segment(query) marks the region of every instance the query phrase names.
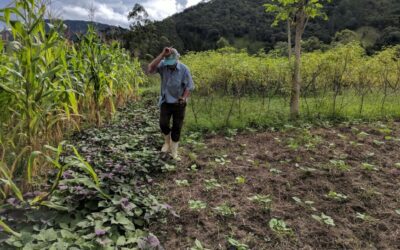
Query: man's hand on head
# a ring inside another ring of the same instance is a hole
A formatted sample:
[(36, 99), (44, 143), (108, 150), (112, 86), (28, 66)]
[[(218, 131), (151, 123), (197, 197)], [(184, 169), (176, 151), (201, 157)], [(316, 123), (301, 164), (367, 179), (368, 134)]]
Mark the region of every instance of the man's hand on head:
[(162, 53), (164, 57), (169, 56), (172, 52), (172, 48), (168, 47), (166, 47), (164, 48)]

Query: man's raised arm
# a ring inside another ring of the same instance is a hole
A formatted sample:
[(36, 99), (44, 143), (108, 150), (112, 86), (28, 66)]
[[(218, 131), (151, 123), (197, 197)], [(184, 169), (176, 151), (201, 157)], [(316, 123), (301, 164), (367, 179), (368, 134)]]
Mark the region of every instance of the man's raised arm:
[(171, 52), (171, 48), (165, 47), (162, 52), (148, 65), (148, 73), (152, 74), (156, 72), (157, 68), (161, 61), (165, 56), (168, 56)]

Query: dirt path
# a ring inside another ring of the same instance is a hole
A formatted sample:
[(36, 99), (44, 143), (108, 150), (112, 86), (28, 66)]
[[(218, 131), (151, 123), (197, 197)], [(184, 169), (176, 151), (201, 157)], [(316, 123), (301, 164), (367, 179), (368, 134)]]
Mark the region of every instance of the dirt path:
[(400, 123), (395, 123), (382, 124), (343, 125), (335, 127), (303, 129), (288, 128), (281, 132), (247, 133), (229, 137), (219, 136), (207, 138), (202, 143), (189, 139), (185, 147), (184, 158), (176, 170), (162, 176), (156, 182), (160, 183), (159, 194), (176, 209), (177, 216), (169, 216), (163, 225), (153, 224), (150, 231), (156, 232), (166, 249), (186, 249), (192, 247), (196, 238), (208, 249), (247, 249), (245, 245), (250, 249), (400, 249)]

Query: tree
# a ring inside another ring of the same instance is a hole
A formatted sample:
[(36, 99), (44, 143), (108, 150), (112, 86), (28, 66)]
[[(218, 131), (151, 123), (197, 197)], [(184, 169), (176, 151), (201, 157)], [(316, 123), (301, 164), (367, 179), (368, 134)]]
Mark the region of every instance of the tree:
[(217, 42), (216, 44), (217, 48), (222, 48), (230, 46), (229, 41), (223, 37), (221, 37)]
[(133, 21), (130, 27), (133, 30), (138, 27), (140, 27), (150, 23), (152, 21), (150, 21), (148, 13), (144, 7), (140, 4), (136, 3), (128, 15), (128, 20), (132, 20)]
[[(301, 43), (304, 32), (309, 20), (318, 17), (322, 17), (327, 20), (327, 16), (323, 10), (324, 3), (332, 2), (330, 0), (271, 0), (272, 3), (264, 5), (267, 12), (276, 14), (272, 25), (275, 26), (280, 22), (289, 20), (292, 25), (295, 29), (295, 58), (290, 101), (290, 111), (292, 119), (297, 119), (299, 116), (300, 93), (301, 83), (301, 74), (300, 70), (301, 62)], [(288, 27), (292, 26), (289, 23)]]

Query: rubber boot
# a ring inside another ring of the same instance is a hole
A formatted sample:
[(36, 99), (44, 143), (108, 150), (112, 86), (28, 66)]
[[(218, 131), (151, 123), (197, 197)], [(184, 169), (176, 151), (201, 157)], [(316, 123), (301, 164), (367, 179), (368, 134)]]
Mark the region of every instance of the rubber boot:
[(174, 142), (172, 139), (171, 141), (171, 155), (173, 159), (177, 160), (179, 159), (178, 154), (178, 148), (179, 142)]
[(168, 135), (164, 135), (164, 137), (165, 141), (163, 146), (161, 150), (161, 152), (166, 153), (170, 151), (171, 147), (171, 134), (169, 133)]

